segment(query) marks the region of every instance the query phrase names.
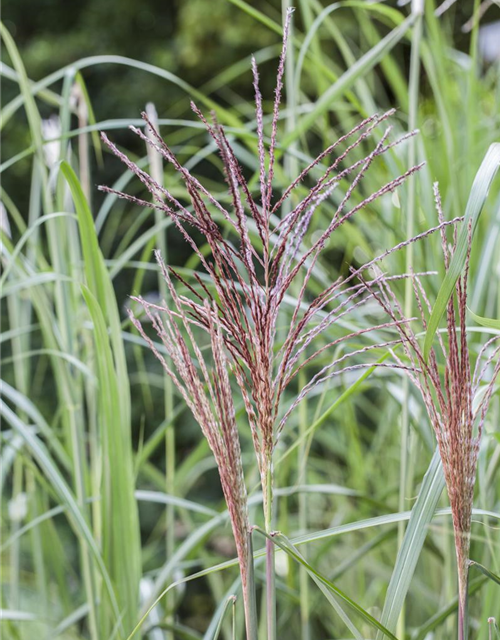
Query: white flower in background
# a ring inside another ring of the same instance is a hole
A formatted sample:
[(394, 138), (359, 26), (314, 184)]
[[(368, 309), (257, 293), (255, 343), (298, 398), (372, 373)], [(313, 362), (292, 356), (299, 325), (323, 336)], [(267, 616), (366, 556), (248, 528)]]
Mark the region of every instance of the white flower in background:
[(484, 60), (489, 63), (493, 63), (500, 60), (500, 21), (495, 21), (480, 27), (479, 32), (479, 50)]
[[(153, 628), (160, 623), (163, 617), (163, 611), (160, 605), (157, 605), (151, 612), (148, 617), (148, 622), (152, 625), (153, 629), (149, 632), (148, 637), (152, 640), (163, 640), (164, 637), (162, 629), (158, 627)], [(141, 605), (149, 601), (154, 591), (154, 581), (150, 578), (141, 578), (139, 587), (140, 593), (140, 597)]]
[(275, 566), (276, 572), (279, 577), (284, 578), (288, 576), (289, 572), (289, 560), (287, 555), (283, 553), (277, 553), (275, 560)]
[(27, 499), (27, 494), (23, 492), (19, 492), (13, 499), (9, 501), (8, 506), (8, 511), (9, 517), (12, 522), (21, 522), (26, 517), (28, 508)]
[(11, 232), (10, 225), (7, 212), (2, 202), (0, 202), (0, 229), (7, 237), (11, 238)]
[(45, 142), (43, 149), (46, 164), (50, 171), (60, 159), (60, 141), (56, 139), (61, 137), (61, 129), (60, 118), (56, 115), (52, 115), (50, 118), (42, 120), (42, 133), (44, 141), (53, 140), (49, 142)]

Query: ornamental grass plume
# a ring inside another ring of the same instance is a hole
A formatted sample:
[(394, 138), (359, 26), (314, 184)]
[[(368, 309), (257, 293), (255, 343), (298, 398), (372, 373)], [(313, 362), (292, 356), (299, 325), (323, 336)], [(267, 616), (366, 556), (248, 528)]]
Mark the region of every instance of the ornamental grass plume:
[[(389, 143), (390, 126), (380, 136), (375, 132), (395, 111), (368, 117), (318, 155), (277, 198), (273, 190), (276, 165), (279, 112), (291, 11), (287, 12), (271, 121), (270, 139), (265, 137), (262, 99), (256, 60), (251, 61), (255, 94), (259, 168), (259, 193), (253, 193), (226, 134), (213, 113), (211, 123), (192, 102), (192, 109), (205, 126), (222, 159), (231, 206), (224, 206), (181, 164), (144, 113), (147, 135), (133, 126), (131, 130), (172, 165), (185, 185), (188, 197), (184, 203), (142, 170), (102, 134), (110, 150), (135, 174), (153, 196), (153, 202), (104, 187), (100, 189), (142, 206), (156, 208), (169, 216), (198, 259), (208, 278), (195, 274), (190, 282), (155, 254), (168, 285), (173, 305), (156, 305), (138, 298), (172, 360), (172, 369), (135, 317), (133, 321), (190, 407), (214, 453), (237, 543), (243, 581), (248, 569), (245, 542), (247, 519), (240, 451), (227, 372), (229, 368), (243, 400), (261, 479), (265, 528), (272, 531), (273, 509), (273, 451), (286, 423), (298, 403), (319, 384), (332, 377), (360, 367), (388, 365), (380, 363), (346, 365), (347, 358), (399, 343), (399, 339), (380, 342), (343, 354), (318, 372), (300, 389), (298, 372), (314, 363), (317, 357), (368, 332), (381, 332), (408, 321), (398, 319), (345, 334), (318, 347), (314, 342), (327, 330), (373, 297), (356, 278), (366, 269), (413, 239), (389, 250), (343, 279), (335, 280), (318, 295), (312, 296), (307, 288), (323, 249), (331, 235), (363, 208), (396, 189), (423, 165), (414, 166), (366, 196), (361, 184), (372, 163), (416, 132), (411, 132)], [(274, 543), (267, 539), (268, 638), (275, 638)], [(321, 207), (334, 202), (334, 211), (328, 226), (306, 244), (310, 222)], [(193, 326), (209, 333), (215, 368), (211, 376), (192, 332)], [(287, 317), (285, 336), (277, 338), (278, 317), (291, 304), (292, 312)], [(283, 394), (292, 384), (296, 400), (282, 413)], [(172, 277), (184, 287), (185, 294), (176, 293)], [(283, 206), (294, 193), (295, 199), (286, 214)], [(182, 338), (183, 332), (189, 337), (192, 353)], [(210, 248), (209, 255), (199, 247), (206, 244)], [(289, 297), (291, 285), (298, 294)], [(315, 175), (310, 188), (304, 186)], [(371, 151), (363, 151), (371, 142)]]
[[(170, 377), (198, 423), (214, 455), (219, 472), (222, 489), (230, 517), (239, 562), (248, 638), (253, 638), (252, 630), (248, 626), (251, 619), (256, 617), (252, 608), (255, 602), (249, 581), (249, 540), (250, 530), (248, 516), (247, 496), (233, 398), (229, 379), (227, 358), (220, 325), (214, 322), (212, 314), (207, 313), (212, 359), (211, 367), (206, 363), (193, 332), (192, 323), (173, 285), (169, 274), (160, 254), (156, 251), (157, 259), (168, 287), (174, 309), (166, 306), (159, 307), (146, 303), (142, 298), (133, 298), (142, 304), (146, 314), (169, 356), (173, 369), (130, 310), (129, 315), (132, 322), (162, 365), (166, 373)], [(189, 338), (186, 342), (183, 333)], [(205, 307), (210, 306), (206, 300)]]
[[(398, 368), (410, 361), (405, 371), (420, 392), (436, 437), (442, 463), (452, 514), (457, 565), (459, 601), (458, 614), (458, 639), (463, 640), (467, 635), (466, 622), (467, 592), (472, 510), (479, 447), (485, 419), (497, 376), (500, 372), (500, 346), (495, 346), (496, 336), (486, 341), (480, 350), (473, 366), (467, 339), (466, 315), (467, 311), (467, 291), (470, 259), (471, 231), (469, 226), (469, 242), (464, 271), (456, 283), (454, 292), (447, 305), (445, 334), (438, 333), (439, 350), (431, 350), (427, 362), (416, 334), (405, 317), (401, 306), (388, 281), (379, 277), (375, 285), (366, 282), (366, 288), (376, 299), (392, 321), (399, 333), (406, 359), (401, 358), (393, 351), (394, 360)], [(446, 235), (438, 183), (434, 184), (434, 194), (439, 220), (445, 271), (448, 272), (452, 257), (457, 245), (457, 227), (453, 228), (453, 242), (449, 244)], [(423, 330), (427, 330), (426, 313), (431, 311), (429, 299), (419, 275), (412, 277), (414, 294)], [(480, 385), (488, 373), (489, 381)]]

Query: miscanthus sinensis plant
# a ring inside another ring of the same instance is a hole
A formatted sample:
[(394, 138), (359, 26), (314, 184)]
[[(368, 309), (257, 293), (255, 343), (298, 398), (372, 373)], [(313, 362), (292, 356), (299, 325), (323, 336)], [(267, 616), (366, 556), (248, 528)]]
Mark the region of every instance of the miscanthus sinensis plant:
[[(256, 62), (252, 63), (255, 94), (259, 165), (259, 191), (253, 194), (225, 132), (212, 113), (210, 122), (193, 103), (192, 109), (202, 121), (220, 153), (232, 207), (223, 206), (177, 158), (144, 113), (148, 136), (135, 126), (130, 129), (173, 166), (183, 182), (190, 200), (182, 202), (134, 163), (103, 135), (104, 142), (142, 182), (152, 196), (152, 202), (104, 187), (100, 188), (141, 206), (156, 208), (169, 216), (202, 265), (208, 279), (195, 274), (189, 282), (155, 253), (167, 285), (170, 299), (158, 305), (136, 297), (168, 355), (166, 359), (139, 319), (131, 313), (132, 322), (160, 361), (199, 424), (213, 452), (217, 464), (238, 553), (249, 639), (255, 637), (251, 568), (247, 498), (230, 378), (234, 381), (243, 400), (261, 479), (266, 532), (272, 532), (273, 510), (273, 454), (278, 439), (295, 407), (310, 391), (331, 377), (366, 366), (385, 367), (385, 363), (345, 362), (376, 348), (393, 346), (401, 340), (373, 341), (365, 347), (349, 351), (346, 345), (363, 334), (406, 325), (409, 320), (397, 318), (351, 332), (315, 347), (318, 337), (373, 297), (358, 277), (389, 254), (416, 239), (405, 241), (325, 288), (319, 295), (311, 296), (308, 285), (328, 238), (361, 209), (394, 190), (421, 167), (414, 166), (366, 196), (360, 186), (371, 164), (415, 132), (389, 143), (390, 126), (378, 137), (377, 130), (394, 112), (368, 117), (318, 155), (277, 198), (273, 192), (274, 176), (278, 159), (277, 146), (279, 112), (291, 12), (288, 11), (279, 63), (269, 139), (265, 136), (262, 98)], [(267, 538), (267, 621), (269, 638), (275, 638), (274, 545)], [(345, 185), (328, 226), (318, 235), (306, 242), (312, 216)], [(321, 354), (342, 345), (346, 352), (315, 373), (301, 388), (298, 374)], [(292, 298), (293, 304), (284, 339), (277, 340), (278, 318)], [(281, 405), (284, 391), (291, 386), (296, 400), (284, 411)], [(200, 330), (209, 335), (210, 348), (207, 356), (198, 345)], [(354, 161), (353, 156), (371, 142), (371, 151)], [(299, 188), (320, 172), (304, 196)], [(176, 291), (174, 279), (184, 287), (184, 295)], [(207, 257), (200, 244), (207, 244), (210, 250)], [(258, 240), (252, 240), (251, 230), (255, 230)], [(295, 204), (287, 206), (296, 193)], [(370, 283), (373, 287), (381, 275)]]
[[(495, 336), (485, 342), (474, 359), (468, 344), (466, 320), (471, 237), (471, 230), (469, 226), (469, 242), (464, 272), (456, 282), (455, 290), (448, 303), (446, 313), (446, 331), (437, 335), (438, 348), (431, 350), (427, 360), (417, 332), (427, 330), (426, 314), (431, 312), (429, 297), (419, 275), (412, 276), (413, 291), (420, 318), (420, 327), (406, 318), (402, 307), (387, 278), (378, 278), (376, 282), (366, 283), (366, 288), (375, 298), (392, 321), (400, 336), (404, 356), (394, 349), (392, 353), (397, 367), (403, 369), (420, 393), (436, 436), (444, 473), (452, 514), (457, 564), (459, 600), (458, 611), (458, 638), (462, 640), (467, 637), (466, 616), (472, 509), (479, 447), (486, 415), (500, 369), (500, 347), (496, 343), (500, 336)], [(438, 184), (434, 184), (435, 202), (440, 224), (441, 243), (445, 270), (447, 273), (457, 245), (457, 226), (453, 230), (453, 241), (449, 243), (446, 234)]]

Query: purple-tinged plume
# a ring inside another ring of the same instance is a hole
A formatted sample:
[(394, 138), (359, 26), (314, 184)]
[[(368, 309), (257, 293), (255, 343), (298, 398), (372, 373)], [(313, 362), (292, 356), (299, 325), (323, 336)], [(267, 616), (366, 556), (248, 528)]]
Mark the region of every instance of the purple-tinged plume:
[[(442, 462), (452, 514), (457, 562), (459, 594), (459, 640), (464, 639), (472, 508), (479, 446), (485, 419), (497, 376), (500, 372), (500, 347), (494, 343), (500, 338), (496, 335), (483, 345), (474, 363), (468, 345), (466, 321), (471, 232), (469, 227), (469, 247), (463, 274), (457, 281), (454, 293), (448, 303), (446, 317), (446, 333), (437, 333), (438, 349), (432, 350), (427, 361), (417, 335), (404, 315), (402, 308), (387, 278), (379, 277), (372, 283), (365, 283), (366, 289), (379, 303), (398, 330), (404, 355), (394, 350), (393, 355), (396, 366), (403, 368), (420, 392), (436, 436)], [(455, 225), (452, 245), (448, 244), (437, 182), (433, 187), (438, 215), (445, 271), (448, 271), (457, 242), (457, 229)], [(427, 330), (426, 314), (432, 309), (420, 276), (415, 274), (412, 279), (414, 295), (419, 312), (422, 330)]]

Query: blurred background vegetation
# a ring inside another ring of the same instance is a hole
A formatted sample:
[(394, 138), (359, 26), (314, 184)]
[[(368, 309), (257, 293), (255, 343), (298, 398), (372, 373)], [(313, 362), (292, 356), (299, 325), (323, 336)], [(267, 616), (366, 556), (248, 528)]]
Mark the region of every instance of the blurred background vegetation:
[[(238, 75), (230, 72), (234, 64), (259, 51), (277, 48), (279, 41), (273, 31), (228, 0), (144, 0), (140, 2), (133, 0), (80, 0), (69, 8), (58, 0), (38, 0), (35, 12), (30, 0), (5, 0), (3, 4), (3, 21), (16, 40), (30, 79), (41, 78), (81, 58), (104, 55), (125, 56), (167, 70), (199, 90), (212, 96), (221, 105), (229, 106), (246, 115), (253, 100), (250, 66), (245, 64)], [(102, 64), (88, 67), (83, 73), (97, 121), (113, 118), (137, 118), (147, 102), (153, 102), (160, 117), (192, 117), (185, 90), (175, 84), (163, 85), (155, 76), (128, 67)], [(474, 0), (465, 0), (454, 4), (446, 15), (446, 30), (457, 51), (468, 52), (470, 44), (470, 23)], [(366, 44), (367, 30), (356, 15), (348, 11), (337, 11), (335, 15), (336, 28), (342, 33), (355, 55), (363, 51)], [(17, 119), (9, 125), (11, 135), (4, 139), (3, 157), (8, 158), (30, 144), (29, 130)], [(26, 200), (28, 195), (23, 185), (28, 162), (20, 162), (3, 176), (8, 191)], [(381, 74), (377, 73), (377, 99), (382, 98), (384, 107), (404, 108)], [(254, 0), (251, 6), (280, 24), (282, 7), (280, 0)], [(337, 42), (328, 36), (321, 38), (321, 49), (334, 65), (344, 67), (345, 61)], [(271, 63), (265, 65), (262, 79), (264, 95), (271, 96), (274, 86), (274, 56)], [(403, 43), (394, 52), (402, 74), (407, 76), (409, 64), (409, 47)], [(484, 16), (484, 24), (495, 23), (500, 17), (500, 8), (493, 2)], [(3, 81), (3, 100), (6, 104), (17, 92), (16, 85)], [(298, 30), (305, 30), (304, 15), (311, 22), (312, 12), (296, 12), (295, 24)], [(391, 30), (387, 20), (374, 25), (380, 38)], [(316, 16), (329, 2), (316, 0), (311, 5)], [(50, 106), (40, 104), (40, 112), (45, 117), (54, 111)], [(129, 137), (125, 131), (117, 134), (119, 143)], [(424, 78), (422, 89), (424, 95), (430, 94)], [(229, 70), (228, 81), (224, 81), (224, 70)], [(306, 76), (303, 90), (309, 90)], [(91, 198), (100, 198), (94, 190)]]
[[(213, 80), (243, 58), (268, 47), (277, 47), (279, 40), (270, 29), (227, 0), (144, 0), (140, 2), (133, 0), (80, 0), (69, 7), (58, 0), (38, 0), (35, 12), (30, 0), (6, 0), (3, 4), (3, 21), (16, 40), (30, 78), (41, 78), (81, 58), (100, 55), (116, 55), (134, 58), (170, 71), (198, 89), (209, 88)], [(101, 121), (110, 118), (136, 118), (147, 101), (155, 104), (160, 118), (174, 114), (191, 116), (185, 90), (175, 85), (164, 86), (156, 77), (137, 70), (111, 65), (102, 65), (85, 69), (84, 75), (97, 120)], [(218, 102), (247, 112), (253, 97), (249, 65), (242, 72), (211, 92)], [(452, 32), (452, 40), (457, 50), (468, 52), (470, 38), (463, 28), (471, 19), (473, 0), (455, 3), (448, 13), (446, 28)], [(355, 52), (362, 52), (366, 35), (355, 15), (346, 10), (335, 13), (336, 25)], [(5, 140), (4, 157), (10, 157), (15, 143), (17, 151), (23, 143), (29, 144), (28, 130), (19, 123), (11, 123), (11, 128), (17, 124), (16, 133)], [(280, 0), (255, 0), (250, 5), (280, 24), (282, 7)], [(321, 47), (325, 54), (337, 65), (345, 64), (336, 42), (331, 38), (323, 37)], [(262, 80), (264, 94), (269, 96), (274, 86), (274, 68), (272, 63), (265, 67)], [(407, 74), (409, 62), (408, 47), (402, 43), (396, 53), (403, 73)], [(484, 23), (494, 22), (500, 18), (500, 7), (493, 5), (485, 15)], [(3, 99), (6, 103), (18, 90), (11, 83), (3, 82)], [(304, 17), (299, 10), (295, 20), (297, 29), (304, 30)], [(378, 21), (376, 27), (381, 38), (391, 27)], [(398, 109), (402, 107), (395, 96), (389, 96), (389, 102)], [(311, 3), (317, 14), (327, 1)], [(51, 113), (50, 107), (41, 105), (42, 116)], [(20, 177), (26, 167), (22, 165), (14, 170)], [(12, 171), (4, 179), (12, 179)]]

